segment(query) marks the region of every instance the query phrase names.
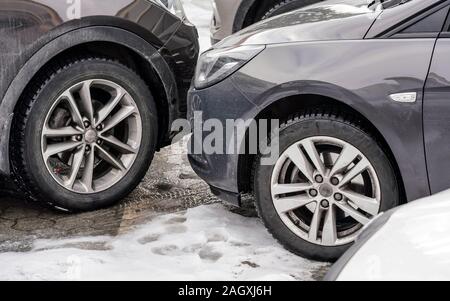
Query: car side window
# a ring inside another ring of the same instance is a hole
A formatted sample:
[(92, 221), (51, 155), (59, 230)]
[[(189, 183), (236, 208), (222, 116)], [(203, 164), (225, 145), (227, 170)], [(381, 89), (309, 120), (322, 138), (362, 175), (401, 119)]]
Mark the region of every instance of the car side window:
[(438, 33), (442, 31), (444, 23), (448, 13), (449, 8), (450, 7), (446, 6), (411, 25), (403, 30), (402, 33), (408, 34), (419, 33)]

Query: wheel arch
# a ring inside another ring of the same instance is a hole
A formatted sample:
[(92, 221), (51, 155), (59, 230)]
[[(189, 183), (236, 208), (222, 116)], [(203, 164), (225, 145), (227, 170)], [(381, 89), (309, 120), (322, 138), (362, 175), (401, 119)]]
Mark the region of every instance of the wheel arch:
[(250, 10), (255, 4), (258, 0), (242, 0), (237, 11), (233, 22), (232, 33), (234, 33), (242, 29), (245, 21)]
[[(0, 119), (2, 126), (0, 134), (0, 171), (6, 174), (10, 173), (9, 147), (10, 139), (10, 132), (16, 106), (27, 89), (32, 83), (34, 78), (52, 62), (74, 51), (89, 54), (105, 55), (137, 68), (154, 94), (156, 90), (155, 100), (158, 104), (158, 114), (162, 123), (159, 130), (159, 146), (165, 140), (171, 120), (176, 119), (176, 104), (178, 97), (177, 85), (173, 72), (156, 47), (134, 33), (121, 28), (106, 26), (91, 26), (70, 31), (55, 38), (34, 53), (22, 67), (9, 86), (0, 105)], [(124, 53), (131, 54), (131, 61), (126, 56), (120, 55)], [(107, 47), (93, 47), (102, 45)]]
[[(312, 112), (326, 108), (333, 108), (345, 114), (350, 114), (360, 125), (371, 133), (386, 151), (388, 157), (393, 168), (399, 185), (400, 199), (402, 203), (406, 203), (406, 192), (402, 174), (393, 151), (381, 132), (377, 128), (366, 116), (338, 98), (327, 96), (320, 94), (309, 93), (307, 94), (297, 94), (284, 97), (272, 102), (261, 110), (255, 118), (255, 120), (266, 119), (278, 119), (282, 122), (288, 119), (297, 112)], [(244, 192), (248, 192), (252, 191), (253, 174), (254, 164), (256, 156), (249, 154), (241, 154), (238, 159), (239, 191)], [(246, 135), (248, 138), (248, 129)]]

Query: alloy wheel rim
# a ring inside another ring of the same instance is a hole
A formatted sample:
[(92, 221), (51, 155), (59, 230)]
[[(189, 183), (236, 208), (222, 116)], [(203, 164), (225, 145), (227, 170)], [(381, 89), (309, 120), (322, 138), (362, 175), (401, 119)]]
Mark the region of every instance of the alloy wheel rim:
[(313, 244), (325, 246), (337, 246), (352, 243), (363, 227), (380, 212), (381, 191), (378, 177), (370, 161), (355, 147), (349, 143), (336, 138), (323, 136), (317, 136), (304, 139), (288, 147), (280, 157), (274, 167), (271, 180), (271, 191), (273, 204), (279, 216), (285, 225), (296, 235)]
[(59, 185), (70, 191), (83, 194), (89, 194), (101, 192), (111, 187), (121, 180), (131, 168), (138, 154), (142, 138), (142, 120), (137, 106), (132, 96), (121, 86), (111, 81), (102, 79), (92, 79), (77, 83), (59, 95), (46, 116), (41, 135), (41, 154), (47, 169)]

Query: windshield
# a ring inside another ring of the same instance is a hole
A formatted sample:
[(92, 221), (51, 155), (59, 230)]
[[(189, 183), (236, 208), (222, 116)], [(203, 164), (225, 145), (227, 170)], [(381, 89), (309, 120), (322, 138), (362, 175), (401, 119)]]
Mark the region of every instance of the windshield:
[(368, 0), (369, 4), (368, 5), (369, 8), (380, 9), (388, 9), (411, 1), (413, 0)]

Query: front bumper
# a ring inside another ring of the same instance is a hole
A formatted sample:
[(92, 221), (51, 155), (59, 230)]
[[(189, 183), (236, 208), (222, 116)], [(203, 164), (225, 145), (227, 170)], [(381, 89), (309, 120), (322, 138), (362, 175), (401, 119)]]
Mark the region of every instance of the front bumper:
[[(211, 186), (213, 193), (222, 199), (236, 205), (240, 205), (239, 170), (239, 153), (227, 151), (227, 147), (231, 141), (235, 141), (237, 145), (243, 141), (237, 141), (236, 134), (237, 129), (234, 127), (231, 135), (226, 133), (226, 128), (227, 120), (234, 123), (238, 119), (247, 120), (254, 117), (257, 111), (257, 107), (244, 96), (235, 86), (231, 77), (209, 88), (198, 90), (191, 88), (188, 94), (188, 119), (191, 125), (192, 135), (189, 144), (189, 162), (196, 173)], [(224, 146), (221, 151), (212, 153), (208, 151), (203, 147), (203, 143), (206, 137), (213, 132), (202, 128), (208, 120), (215, 120), (215, 123), (219, 122), (223, 127), (219, 129), (222, 133), (223, 140), (219, 142)], [(198, 119), (194, 120), (194, 112), (201, 113), (201, 120)], [(196, 126), (200, 125), (200, 129), (196, 130)], [(201, 146), (196, 148), (196, 144)]]
[(192, 78), (195, 72), (195, 68), (198, 58), (200, 52), (200, 48), (198, 38), (198, 32), (195, 26), (186, 22), (182, 22), (172, 36), (163, 47), (159, 51), (165, 63), (169, 65), (171, 72), (165, 72), (161, 77), (161, 81), (163, 82), (163, 86), (170, 82), (176, 81), (166, 94), (168, 105), (168, 114), (167, 119), (162, 121), (163, 127), (160, 129), (162, 134), (158, 147), (161, 148), (171, 144), (173, 138), (177, 133), (171, 132), (170, 125), (176, 120), (180, 118), (186, 118), (187, 110), (187, 106), (186, 99)]

